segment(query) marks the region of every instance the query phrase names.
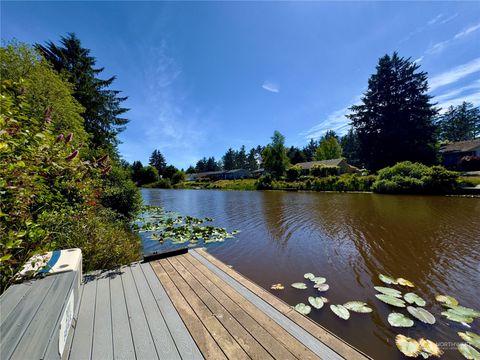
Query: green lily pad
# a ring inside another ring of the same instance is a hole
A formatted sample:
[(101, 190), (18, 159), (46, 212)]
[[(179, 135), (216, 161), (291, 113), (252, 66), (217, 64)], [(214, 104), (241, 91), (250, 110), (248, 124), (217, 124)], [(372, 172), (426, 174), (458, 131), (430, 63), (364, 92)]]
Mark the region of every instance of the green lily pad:
[(395, 343), (397, 347), (405, 356), (410, 357), (416, 357), (420, 354), (421, 350), (421, 347), (418, 341), (409, 337), (403, 336), (405, 335), (398, 334), (395, 339)]
[(463, 343), (457, 346), (458, 351), (467, 359), (472, 360), (480, 360), (480, 353), (471, 346), (467, 344)]
[(305, 275), (304, 273), (304, 278), (307, 279), (311, 280), (312, 279), (316, 276), (312, 273), (306, 273)]
[(315, 284), (314, 287), (315, 288), (319, 291), (324, 292), (328, 290), (329, 289), (329, 285), (327, 284)]
[(397, 298), (401, 298), (402, 297), (402, 293), (399, 291), (395, 289), (390, 288), (386, 287), (376, 286), (373, 288), (375, 289), (379, 292), (386, 295), (392, 296)]
[(386, 284), (395, 284), (396, 286), (397, 282), (396, 279), (393, 278), (389, 276), (381, 274), (379, 274), (379, 279)]
[(399, 286), (400, 285), (410, 287), (412, 287), (413, 289), (414, 285), (413, 282), (410, 281), (403, 278), (400, 278), (396, 279), (396, 280)]
[(414, 321), (406, 316), (400, 313), (397, 313), (393, 312), (388, 315), (388, 319), (387, 319), (390, 325), (394, 327), (410, 327), (414, 325)]
[(347, 309), (342, 305), (330, 305), (330, 309), (339, 317), (345, 320), (348, 320), (350, 316), (348, 309)]
[(308, 305), (303, 304), (305, 303), (300, 303), (296, 305), (295, 305), (294, 309), (298, 312), (304, 315), (308, 315), (311, 311), (311, 307)]
[(321, 297), (316, 297), (310, 296), (308, 299), (308, 301), (313, 307), (317, 309), (321, 309), (324, 305), (324, 302)]
[(310, 280), (316, 284), (324, 284), (326, 282), (326, 278), (322, 277), (315, 277), (311, 279)]
[(451, 305), (447, 307), (449, 307), (451, 311), (457, 313), (458, 315), (475, 318), (480, 317), (480, 312), (473, 309), (457, 305), (458, 306), (453, 306)]
[(472, 332), (458, 332), (457, 334), (465, 341), (469, 343), (470, 345), (474, 346), (479, 349), (480, 349), (480, 335), (476, 334)]
[(437, 295), (436, 298), (437, 301), (442, 303), (447, 306), (455, 306), (459, 304), (457, 300), (454, 298), (450, 296), (442, 295)]
[(472, 323), (474, 319), (471, 317), (461, 315), (452, 311), (452, 309), (450, 309), (448, 310), (441, 313), (441, 314), (447, 318), (449, 320), (461, 323), (465, 323), (467, 324)]
[(375, 296), (380, 300), (388, 304), (393, 306), (400, 307), (404, 308), (406, 306), (404, 301), (401, 299), (391, 296), (383, 294), (376, 294)]
[(435, 317), (430, 312), (423, 308), (419, 307), (407, 306), (407, 311), (413, 316), (419, 320), (425, 323), (430, 324), (434, 324), (436, 321)]
[(297, 289), (307, 289), (307, 285), (305, 283), (297, 282), (292, 284), (291, 285), (291, 286)]
[(372, 312), (372, 310), (368, 305), (367, 303), (359, 301), (350, 301), (342, 305), (345, 307), (345, 308), (351, 311), (361, 313), (368, 313)]
[(406, 293), (403, 297), (409, 304), (413, 304), (414, 303), (418, 306), (424, 306), (426, 305), (426, 301), (422, 298), (414, 293)]

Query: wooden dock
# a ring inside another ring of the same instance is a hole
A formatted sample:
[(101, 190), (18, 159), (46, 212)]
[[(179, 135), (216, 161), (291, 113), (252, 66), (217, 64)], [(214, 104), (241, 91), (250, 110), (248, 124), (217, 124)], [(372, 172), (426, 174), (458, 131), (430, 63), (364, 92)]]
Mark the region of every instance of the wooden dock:
[(285, 303), (227, 266), (204, 250), (198, 249), (185, 254), (145, 263), (138, 263), (112, 271), (100, 273), (85, 282), (81, 289), (81, 297), (75, 329), (68, 354), (68, 359), (272, 359), (367, 359), (368, 357), (308, 318), (298, 313)]

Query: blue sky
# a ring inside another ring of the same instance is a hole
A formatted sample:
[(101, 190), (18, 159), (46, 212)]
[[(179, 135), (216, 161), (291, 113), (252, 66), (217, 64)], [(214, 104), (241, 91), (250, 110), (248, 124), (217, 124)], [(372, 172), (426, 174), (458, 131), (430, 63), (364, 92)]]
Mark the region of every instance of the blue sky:
[(396, 50), (401, 55), (416, 60), (429, 75), (432, 93), (441, 106), (456, 105), (465, 100), (480, 105), (480, 2), (242, 2), (168, 3), (160, 2), (11, 2), (1, 1), (1, 36), (4, 41), (15, 39), (29, 43), (55, 41), (68, 32), (75, 32), (105, 70), (105, 77), (115, 74), (119, 79), (113, 84), (128, 97), (130, 125), (121, 136), (120, 152), (130, 162), (138, 159), (145, 163), (153, 150), (158, 149), (177, 167), (186, 167), (205, 155), (220, 158), (227, 148), (249, 147), (268, 143), (274, 130), (278, 130), (286, 136), (288, 145), (303, 146), (310, 137), (317, 138), (330, 128), (345, 133), (348, 122), (344, 115), (365, 89), (379, 57)]

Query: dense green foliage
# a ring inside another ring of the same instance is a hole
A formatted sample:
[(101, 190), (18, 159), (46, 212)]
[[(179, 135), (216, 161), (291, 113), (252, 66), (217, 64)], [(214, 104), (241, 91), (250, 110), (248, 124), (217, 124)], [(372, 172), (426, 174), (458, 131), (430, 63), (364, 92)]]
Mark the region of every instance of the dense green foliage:
[(300, 177), (302, 170), (301, 166), (295, 165), (290, 167), (286, 170), (286, 175), (287, 181), (296, 181)]
[(311, 168), (310, 173), (312, 176), (317, 177), (321, 177), (334, 176), (338, 175), (339, 171), (339, 167), (338, 166), (334, 166), (319, 164), (320, 165), (315, 165)]
[(342, 155), (346, 160), (348, 164), (358, 167), (362, 166), (361, 162), (359, 158), (359, 145), (358, 136), (356, 132), (355, 133), (351, 127), (347, 133), (341, 137), (340, 142), (342, 149)]
[(263, 158), (263, 163), (265, 171), (270, 174), (275, 178), (278, 178), (284, 175), (287, 168), (289, 162), (284, 144), (285, 144), (285, 138), (279, 131), (275, 131), (272, 137), (272, 142), (268, 145), (267, 145), (262, 154)]
[(72, 85), (56, 72), (31, 49), (24, 45), (12, 44), (1, 49), (1, 62), (2, 80), (0, 126), (0, 269), (0, 292), (8, 286), (13, 276), (31, 255), (48, 250), (78, 247), (83, 251), (83, 265), (87, 271), (100, 268), (107, 268), (133, 261), (139, 258), (139, 239), (128, 229), (128, 219), (134, 216), (139, 208), (141, 200), (138, 191), (130, 179), (130, 173), (117, 161), (110, 159), (108, 153), (99, 154), (96, 158), (91, 155), (101, 150), (91, 151), (90, 137), (83, 127), (82, 108), (72, 96)]
[(441, 166), (435, 166), (429, 167), (420, 163), (414, 163), (406, 161), (398, 163), (394, 166), (385, 168), (379, 171), (377, 179), (372, 188), (374, 192), (382, 193), (407, 194), (423, 193), (434, 194), (440, 194), (453, 193), (457, 187), (458, 173), (447, 170)]
[(459, 141), (472, 140), (479, 136), (480, 136), (480, 108), (470, 103), (464, 102), (456, 107), (450, 106), (445, 113), (440, 116), (439, 117), (437, 122), (439, 135), (440, 140), (454, 142)]
[(386, 55), (380, 59), (375, 72), (368, 81), (368, 88), (361, 100), (361, 104), (352, 106), (349, 117), (358, 136), (361, 163), (365, 163), (368, 169), (377, 170), (404, 160), (418, 161), (427, 164), (433, 163), (435, 159), (434, 145), (435, 141), (435, 128), (433, 119), (437, 111), (430, 102), (431, 96), (427, 95), (428, 90), (427, 73), (418, 71), (419, 65), (394, 53), (392, 56)]
[(158, 174), (160, 175), (164, 175), (167, 166), (165, 158), (162, 153), (158, 150), (155, 149), (152, 153), (149, 160), (149, 165), (152, 166), (157, 169)]
[(60, 73), (65, 74), (73, 85), (74, 96), (85, 109), (83, 116), (86, 131), (92, 135), (92, 145), (96, 148), (111, 148), (116, 146), (118, 133), (124, 130), (128, 120), (120, 116), (129, 110), (120, 105), (127, 98), (119, 96), (120, 92), (109, 88), (115, 79), (115, 75), (105, 80), (97, 77), (104, 69), (95, 67), (96, 59), (90, 55), (90, 50), (83, 48), (80, 41), (74, 34), (70, 33), (66, 37), (61, 37), (59, 46), (50, 41), (44, 46), (37, 43), (36, 47), (45, 58), (52, 64), (54, 69)]
[(339, 143), (338, 138), (334, 131), (328, 131), (320, 140), (319, 145), (316, 150), (315, 155), (315, 160), (323, 160), (336, 159), (341, 158), (342, 154), (342, 148)]

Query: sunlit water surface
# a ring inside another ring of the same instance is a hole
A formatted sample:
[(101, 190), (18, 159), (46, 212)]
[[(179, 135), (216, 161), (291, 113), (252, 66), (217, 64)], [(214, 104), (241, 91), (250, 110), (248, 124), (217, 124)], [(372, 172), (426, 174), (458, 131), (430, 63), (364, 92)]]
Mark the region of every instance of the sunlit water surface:
[[(305, 281), (302, 274), (310, 272), (327, 278), (330, 289), (321, 295), (328, 297), (332, 303), (343, 303), (350, 300), (360, 300), (368, 302), (374, 310), (371, 314), (351, 314), (350, 320), (344, 321), (335, 316), (326, 305), (321, 311), (313, 309), (309, 317), (376, 359), (402, 359), (394, 344), (394, 336), (399, 333), (416, 338), (425, 337), (440, 343), (461, 341), (455, 332), (469, 330), (460, 324), (449, 322), (439, 314), (444, 309), (433, 299), (438, 293), (455, 296), (465, 306), (480, 309), (480, 199), (467, 198), (418, 196), (398, 196), (362, 194), (224, 191), (204, 190), (174, 190), (144, 189), (142, 192), (145, 204), (156, 205), (186, 215), (215, 218), (214, 224), (232, 230), (242, 230), (235, 238), (207, 246), (210, 253), (266, 289), (278, 282), (286, 285), (283, 291), (270, 291), (291, 305), (307, 301), (308, 296), (321, 296), (311, 285), (308, 290), (297, 290), (289, 286), (292, 282)], [(386, 320), (390, 310), (398, 311), (375, 298), (374, 286), (383, 284), (378, 280), (378, 273), (407, 278), (416, 284), (415, 292), (428, 301), (426, 308), (434, 314), (437, 320), (436, 325), (425, 325), (417, 321), (412, 329), (392, 328)], [(462, 359), (456, 349), (444, 344), (446, 359)], [(480, 318), (472, 324), (470, 331), (480, 333)]]

